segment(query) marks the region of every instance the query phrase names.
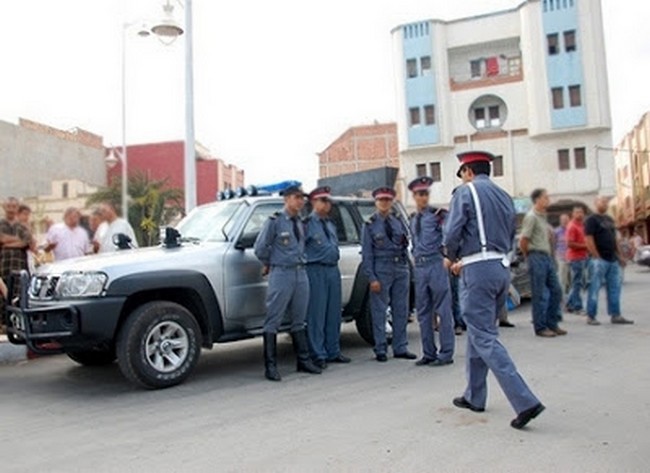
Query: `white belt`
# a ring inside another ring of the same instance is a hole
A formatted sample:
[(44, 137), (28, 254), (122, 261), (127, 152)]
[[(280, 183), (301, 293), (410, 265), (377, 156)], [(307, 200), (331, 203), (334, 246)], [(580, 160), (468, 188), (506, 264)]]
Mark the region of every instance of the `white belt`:
[(499, 260), (503, 261), (505, 267), (505, 262), (508, 261), (507, 255), (500, 253), (492, 251), (485, 251), (472, 254), (461, 258), (462, 266), (482, 261)]

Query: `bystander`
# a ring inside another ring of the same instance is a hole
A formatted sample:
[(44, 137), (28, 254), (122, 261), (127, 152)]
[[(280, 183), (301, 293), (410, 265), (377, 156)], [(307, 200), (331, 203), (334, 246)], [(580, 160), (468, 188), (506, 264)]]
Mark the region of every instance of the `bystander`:
[(567, 228), (570, 218), (568, 214), (560, 214), (560, 225), (554, 230), (555, 242), (555, 257), (557, 265), (559, 281), (564, 295), (567, 296), (570, 289), (570, 274), (571, 276), (570, 266), (567, 260), (567, 241), (566, 236)]
[(100, 205), (101, 215), (107, 225), (106, 230), (100, 235), (99, 239), (95, 238), (98, 243), (98, 252), (103, 253), (116, 251), (118, 249), (113, 240), (114, 235), (120, 234), (124, 234), (129, 237), (133, 246), (137, 248), (138, 244), (133, 229), (129, 223), (124, 219), (118, 216), (114, 206), (111, 202), (105, 202)]
[(567, 256), (571, 271), (571, 290), (566, 305), (567, 311), (571, 313), (585, 314), (583, 302), (582, 293), (586, 288), (586, 280), (589, 255), (585, 239), (584, 226), (584, 210), (582, 206), (575, 206), (572, 213), (572, 219), (567, 228), (566, 236), (568, 249)]
[(88, 234), (79, 224), (80, 218), (80, 211), (74, 207), (69, 207), (64, 214), (64, 221), (53, 225), (48, 231), (46, 237), (46, 244), (45, 251), (52, 251), (54, 255), (54, 259), (57, 261), (78, 257), (91, 253), (91, 247)]

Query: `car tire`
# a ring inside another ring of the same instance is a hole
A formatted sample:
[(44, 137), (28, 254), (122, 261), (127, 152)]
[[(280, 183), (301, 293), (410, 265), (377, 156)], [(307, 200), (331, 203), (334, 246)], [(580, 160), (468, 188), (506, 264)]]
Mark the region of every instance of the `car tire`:
[[(359, 334), (370, 346), (374, 346), (375, 342), (374, 340), (372, 316), (369, 298), (367, 298), (363, 305), (359, 314), (355, 320), (356, 327)], [(387, 329), (390, 328), (387, 332), (386, 336), (388, 345), (392, 344), (392, 322), (388, 316), (387, 319)]]
[(102, 366), (112, 364), (116, 358), (116, 354), (114, 349), (107, 350), (89, 350), (68, 352), (66, 353), (69, 358), (79, 364), (86, 366)]
[(176, 303), (164, 301), (156, 301), (142, 305), (129, 315), (118, 335), (117, 346), (118, 364), (125, 377), (138, 386), (150, 389), (157, 389), (169, 387), (182, 383), (192, 372), (198, 363), (201, 347), (201, 334), (199, 325), (191, 313), (184, 307)]

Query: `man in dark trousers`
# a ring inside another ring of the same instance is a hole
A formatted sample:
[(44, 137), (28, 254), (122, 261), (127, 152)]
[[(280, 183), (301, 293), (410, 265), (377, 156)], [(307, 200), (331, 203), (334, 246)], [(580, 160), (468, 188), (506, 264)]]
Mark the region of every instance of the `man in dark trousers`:
[[(416, 362), (416, 366), (443, 366), (453, 363), (453, 359), (455, 340), (452, 310), (452, 298), (449, 280), (449, 273), (443, 262), (442, 228), (447, 212), (443, 209), (429, 206), (429, 188), (433, 182), (432, 178), (426, 176), (417, 178), (410, 183), (408, 187), (412, 191), (417, 210), (411, 215), (410, 224), (412, 239), (412, 252), (414, 263), (415, 298), (423, 352), (422, 358)], [(440, 319), (439, 328), (440, 352), (438, 352), (435, 342), (434, 322), (436, 313)]]
[(338, 238), (335, 225), (328, 217), (332, 208), (330, 188), (326, 186), (315, 189), (308, 195), (313, 211), (305, 220), (307, 272), (309, 280), (310, 294), (307, 315), (307, 329), (312, 357), (316, 365), (324, 370), (328, 363), (349, 363), (351, 359), (341, 354), (340, 345), (341, 310), (341, 276), (338, 264), (340, 257)]
[(525, 216), (522, 225), (520, 247), (524, 255), (527, 259), (531, 285), (532, 313), (534, 331), (537, 336), (551, 338), (560, 335), (566, 335), (567, 331), (559, 327), (561, 312), (562, 289), (559, 281), (551, 244), (552, 230), (548, 223), (546, 211), (551, 201), (546, 190), (539, 188), (530, 193), (533, 207)]
[(392, 345), (395, 358), (414, 360), (418, 356), (408, 351), (407, 332), (409, 277), (409, 269), (407, 253), (408, 243), (408, 231), (403, 221), (392, 213), (392, 206), (396, 194), (393, 188), (381, 187), (372, 191), (377, 211), (373, 214), (363, 227), (362, 244), (362, 268), (369, 281), (370, 299), (374, 341), (374, 353), (378, 362), (387, 362), (386, 320), (388, 307), (392, 308), (393, 336)]
[(263, 329), (264, 337), (265, 377), (272, 381), (280, 381), (281, 377), (277, 369), (277, 334), (284, 315), (289, 311), (291, 318), (291, 334), (297, 357), (297, 370), (314, 374), (320, 374), (321, 370), (311, 362), (305, 326), (306, 312), (309, 299), (309, 284), (305, 266), (305, 238), (303, 226), (299, 214), (304, 205), (305, 195), (299, 186), (291, 186), (283, 191), (284, 203), (284, 211), (273, 214), (265, 224), (254, 245), (255, 254), (264, 266), (263, 273), (269, 275), (266, 303), (267, 312)]
[(453, 400), (455, 406), (477, 412), (484, 412), (487, 398), (487, 379), (488, 369), (492, 371), (518, 416), (510, 422), (513, 428), (521, 429), (545, 409), (520, 376), (506, 349), (498, 339), (497, 319), (499, 310), (505, 305), (510, 283), (509, 259), (507, 255), (511, 248), (514, 237), (516, 216), (512, 198), (489, 179), (493, 154), (481, 151), (472, 151), (458, 155), (461, 165), (457, 174), (466, 184), (458, 187), (452, 198), (448, 217), (444, 226), (444, 240), (449, 260), (454, 261), (460, 258), (450, 269), (460, 275), (460, 299), (462, 315), (467, 325), (467, 342), (466, 366), (468, 383), (463, 395)]

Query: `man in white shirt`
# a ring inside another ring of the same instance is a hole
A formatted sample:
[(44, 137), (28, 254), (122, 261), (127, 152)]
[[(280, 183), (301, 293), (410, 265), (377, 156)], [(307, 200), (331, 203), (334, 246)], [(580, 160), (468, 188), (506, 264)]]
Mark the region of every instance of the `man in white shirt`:
[(100, 237), (99, 242), (99, 253), (103, 253), (117, 251), (117, 247), (113, 242), (113, 236), (121, 233), (127, 235), (131, 240), (131, 245), (135, 247), (139, 246), (132, 227), (125, 219), (118, 217), (116, 210), (112, 203), (108, 202), (105, 202), (101, 204), (100, 208), (105, 221), (109, 225)]
[(80, 213), (78, 209), (74, 207), (69, 207), (64, 214), (64, 222), (55, 224), (51, 226), (46, 235), (46, 244), (45, 251), (53, 251), (55, 261), (59, 261), (71, 258), (80, 257), (91, 253), (91, 247), (88, 234), (85, 229), (79, 225), (80, 217)]

